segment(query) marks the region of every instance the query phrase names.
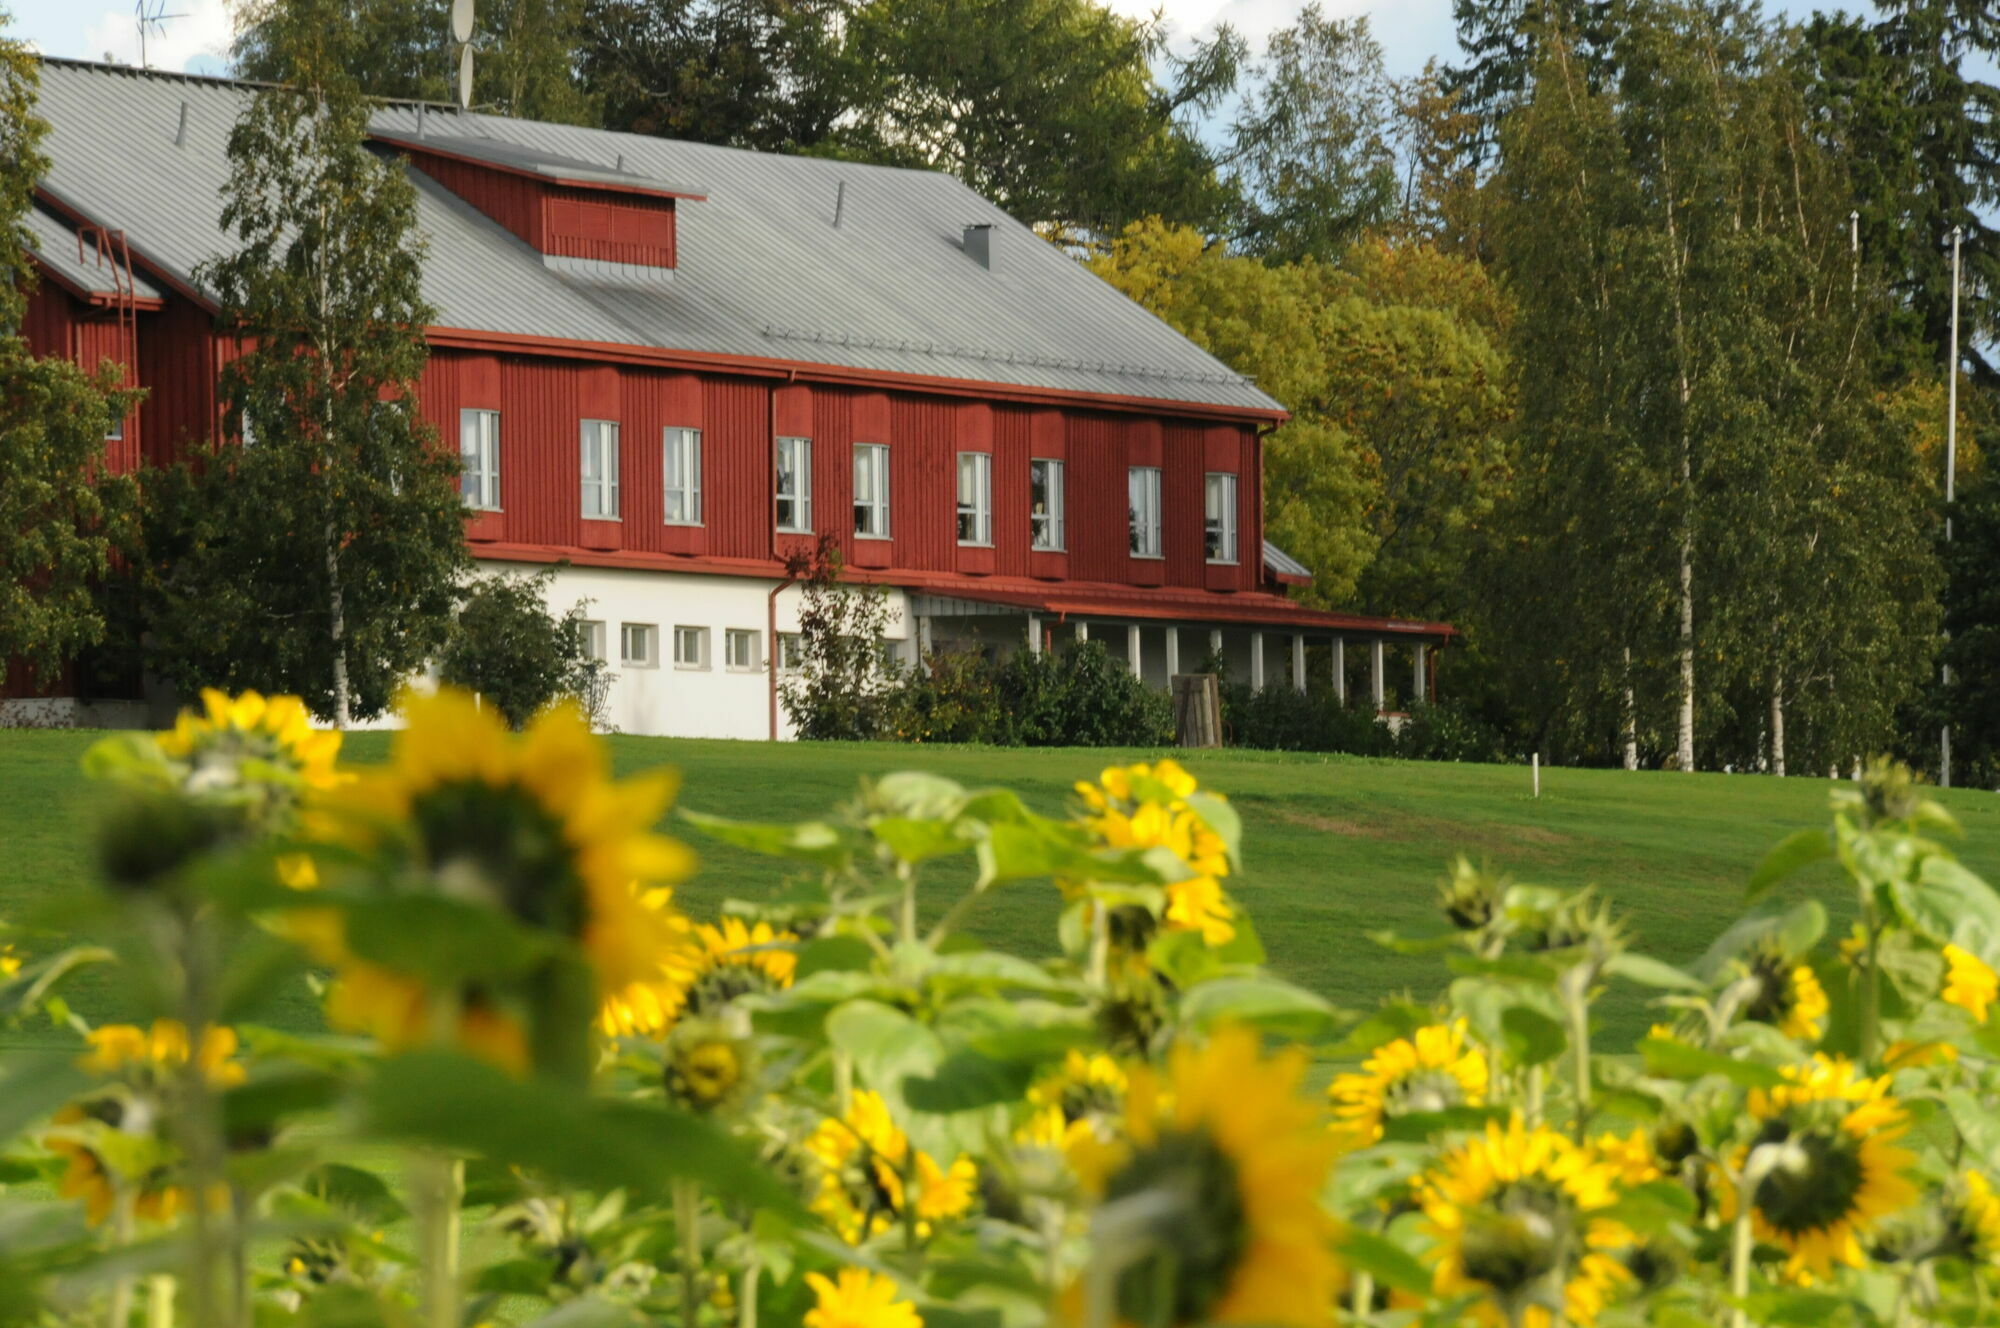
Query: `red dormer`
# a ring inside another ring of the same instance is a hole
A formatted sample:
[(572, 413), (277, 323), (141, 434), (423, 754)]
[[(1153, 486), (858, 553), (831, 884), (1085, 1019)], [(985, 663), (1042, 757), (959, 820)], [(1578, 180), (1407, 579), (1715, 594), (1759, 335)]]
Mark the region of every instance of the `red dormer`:
[(548, 258), (670, 271), (676, 264), (676, 207), (680, 201), (701, 201), (705, 193), (640, 176), (623, 169), (622, 161), (611, 167), (547, 153), (493, 138), (455, 135), (435, 136), (376, 131), (372, 137), (407, 154), (414, 165)]

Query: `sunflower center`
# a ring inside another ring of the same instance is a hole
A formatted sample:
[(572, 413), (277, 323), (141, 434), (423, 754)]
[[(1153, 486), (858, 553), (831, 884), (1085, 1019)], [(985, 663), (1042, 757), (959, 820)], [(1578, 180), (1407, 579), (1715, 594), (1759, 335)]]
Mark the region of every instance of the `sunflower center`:
[(674, 1073), (679, 1096), (699, 1106), (713, 1107), (729, 1096), (741, 1078), (742, 1065), (735, 1048), (725, 1041), (703, 1043), (690, 1049), (676, 1062)]
[(411, 813), (421, 833), (425, 863), (447, 892), (504, 909), (522, 922), (568, 936), (580, 935), (583, 925), (583, 892), (576, 871), (574, 851), (557, 822), (532, 792), (517, 785), (494, 786), (477, 780), (438, 785), (417, 799)]
[[(1756, 1206), (1772, 1229), (1789, 1236), (1829, 1228), (1850, 1217), (1865, 1176), (1855, 1141), (1838, 1128), (1818, 1128), (1796, 1134), (1790, 1141), (1804, 1154), (1805, 1165), (1795, 1168), (1779, 1167), (1761, 1181), (1755, 1196)], [(1773, 1122), (1778, 1140), (1787, 1135), (1782, 1122)]]
[(1781, 1025), (1790, 1014), (1795, 1004), (1789, 969), (1770, 956), (1760, 956), (1752, 965), (1752, 970), (1758, 981), (1757, 995), (1745, 1008), (1746, 1017), (1753, 1021)]
[(1410, 1114), (1440, 1112), (1464, 1104), (1463, 1085), (1449, 1073), (1439, 1070), (1420, 1070), (1386, 1085), (1383, 1090), (1382, 1108), (1384, 1117), (1395, 1118)]
[(743, 996), (776, 990), (776, 984), (769, 975), (753, 965), (723, 962), (702, 973), (686, 991), (685, 1010), (692, 1015), (715, 1014)]
[(1107, 1202), (1150, 1191), (1166, 1191), (1176, 1199), (1174, 1216), (1161, 1224), (1153, 1247), (1120, 1274), (1115, 1297), (1120, 1316), (1141, 1328), (1208, 1321), (1212, 1308), (1222, 1299), (1248, 1242), (1248, 1224), (1236, 1166), (1205, 1132), (1175, 1132), (1162, 1135), (1152, 1147), (1140, 1152), (1107, 1183)]
[(1468, 1214), (1462, 1241), (1462, 1263), (1466, 1276), (1504, 1294), (1518, 1293), (1560, 1267), (1569, 1229), (1569, 1210), (1561, 1194), (1551, 1186), (1531, 1181), (1508, 1183), (1494, 1192), (1488, 1204)]

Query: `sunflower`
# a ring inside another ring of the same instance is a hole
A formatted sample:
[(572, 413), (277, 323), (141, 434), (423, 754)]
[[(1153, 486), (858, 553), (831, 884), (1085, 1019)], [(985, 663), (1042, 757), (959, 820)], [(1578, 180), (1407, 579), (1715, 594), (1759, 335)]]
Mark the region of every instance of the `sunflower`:
[(681, 1019), (666, 1042), (665, 1084), (670, 1101), (701, 1114), (733, 1109), (745, 1099), (757, 1080), (757, 1058), (748, 1031), (747, 1021), (706, 1018)]
[(1751, 960), (1750, 973), (1758, 982), (1756, 993), (1747, 1004), (1744, 1015), (1751, 1020), (1776, 1026), (1785, 1036), (1804, 1042), (1816, 1042), (1822, 1035), (1829, 1005), (1825, 992), (1810, 967), (1792, 961), (1776, 949), (1763, 949)]
[[(1752, 1144), (1738, 1157), (1739, 1172), (1757, 1147), (1782, 1146), (1785, 1150), (1751, 1195), (1753, 1227), (1760, 1239), (1787, 1251), (1786, 1275), (1800, 1281), (1825, 1280), (1838, 1264), (1859, 1268), (1866, 1262), (1861, 1238), (1883, 1219), (1912, 1204), (1917, 1189), (1904, 1175), (1915, 1157), (1893, 1143), (1907, 1128), (1906, 1112), (1889, 1093), (1889, 1077), (1862, 1078), (1850, 1062), (1819, 1055), (1803, 1066), (1787, 1067), (1785, 1085), (1751, 1091), (1748, 1108), (1760, 1127)], [(1725, 1216), (1734, 1212), (1725, 1190)]]
[(1267, 1059), (1254, 1032), (1236, 1026), (1217, 1031), (1200, 1050), (1184, 1042), (1175, 1046), (1164, 1078), (1144, 1065), (1131, 1071), (1119, 1139), (1106, 1143), (1088, 1141), (1072, 1155), (1085, 1187), (1102, 1202), (1095, 1224), (1099, 1258), (1114, 1258), (1118, 1272), (1110, 1290), (1120, 1321), (1152, 1326), (1206, 1323), (1323, 1325), (1338, 1281), (1330, 1221), (1317, 1200), (1335, 1152), (1312, 1104), (1298, 1094), (1307, 1059), (1297, 1048)]
[[(601, 1008), (600, 1025), (608, 1036), (658, 1035), (670, 1030), (683, 1015), (718, 1015), (741, 996), (785, 989), (791, 986), (796, 968), (796, 936), (761, 921), (751, 925), (735, 917), (725, 917), (717, 924), (679, 924), (685, 930), (685, 944), (675, 947), (666, 957), (658, 974), (649, 981), (634, 983), (607, 994)], [(666, 890), (660, 903), (670, 902), (671, 892)]]
[(1416, 1182), (1415, 1193), (1435, 1243), (1434, 1289), (1445, 1296), (1482, 1290), (1478, 1314), (1483, 1323), (1514, 1322), (1545, 1328), (1554, 1321), (1549, 1308), (1559, 1301), (1567, 1323), (1588, 1326), (1632, 1275), (1619, 1255), (1635, 1243), (1631, 1232), (1604, 1214), (1619, 1198), (1625, 1170), (1620, 1160), (1541, 1126), (1529, 1129), (1517, 1113), (1506, 1127), (1490, 1121), (1484, 1134), (1447, 1153)]
[(303, 702), (296, 696), (267, 697), (249, 690), (234, 698), (214, 689), (202, 690), (202, 714), (182, 710), (173, 729), (154, 738), (159, 752), (183, 767), (183, 788), (193, 793), (232, 789), (252, 778), (308, 790), (329, 790), (342, 780), (336, 764), (343, 737), (338, 730), (315, 730)]
[[(427, 890), (501, 911), (526, 928), (554, 934), (577, 945), (595, 973), (600, 999), (669, 974), (687, 945), (686, 929), (660, 885), (689, 874), (693, 859), (682, 844), (651, 832), (673, 797), (674, 779), (662, 773), (614, 781), (606, 751), (574, 705), (545, 711), (519, 739), (510, 735), (500, 717), (460, 691), (444, 690), (431, 697), (405, 696), (405, 726), (392, 743), (390, 763), (323, 797), (330, 837), (377, 859), (392, 888)], [(455, 1004), (470, 1016), (488, 1047), (515, 1040), (496, 1024), (519, 1023), (502, 993), (477, 990), (446, 993), (442, 1003), (418, 975), (381, 971), (364, 956), (352, 955), (337, 928), (320, 939), (346, 990), (329, 1011), (342, 1026), (372, 1031), (394, 1045), (436, 1040), (435, 1019)]]
[(1058, 1068), (1040, 1077), (1027, 1089), (1028, 1119), (1016, 1132), (1016, 1142), (1065, 1154), (1084, 1138), (1107, 1138), (1129, 1084), (1124, 1069), (1108, 1055), (1071, 1048)]
[(1943, 953), (1949, 969), (1941, 995), (1943, 1000), (1966, 1011), (1976, 1023), (1985, 1024), (1989, 1007), (2000, 999), (2000, 976), (1977, 956), (1955, 945), (1945, 945)]
[(57, 1191), (63, 1197), (83, 1200), (87, 1221), (98, 1226), (113, 1215), (121, 1189), (129, 1190), (133, 1218), (168, 1223), (187, 1206), (186, 1188), (172, 1182), (181, 1156), (163, 1130), (162, 1098), (171, 1091), (171, 1078), (192, 1059), (212, 1088), (225, 1088), (244, 1082), (244, 1067), (234, 1059), (238, 1043), (233, 1029), (209, 1027), (194, 1048), (179, 1021), (158, 1020), (148, 1030), (130, 1025), (109, 1025), (88, 1033), (89, 1050), (77, 1062), (88, 1073), (118, 1080), (118, 1085), (59, 1110), (50, 1120), (56, 1130), (44, 1143), (67, 1163)]
[(1421, 1027), (1410, 1038), (1393, 1040), (1375, 1049), (1357, 1072), (1341, 1073), (1327, 1089), (1335, 1117), (1332, 1127), (1344, 1150), (1367, 1147), (1381, 1140), (1386, 1123), (1404, 1114), (1436, 1112), (1459, 1106), (1478, 1106), (1484, 1101), (1489, 1081), (1489, 1064), (1480, 1048), (1467, 1046), (1465, 1021)]
[(816, 1272), (807, 1274), (805, 1280), (815, 1293), (817, 1304), (804, 1315), (804, 1328), (922, 1328), (922, 1320), (912, 1304), (900, 1298), (898, 1287), (889, 1277), (858, 1268), (846, 1268), (838, 1272), (836, 1281)]
[(2000, 1194), (1985, 1174), (1967, 1169), (1947, 1203), (1948, 1247), (1974, 1263), (1990, 1265), (2000, 1264)]
[(823, 1119), (806, 1141), (805, 1150), (818, 1163), (819, 1183), (810, 1208), (850, 1245), (890, 1230), (899, 1219), (913, 1219), (918, 1236), (927, 1236), (935, 1222), (964, 1215), (970, 1208), (979, 1173), (970, 1158), (959, 1156), (948, 1169), (921, 1150), (914, 1149), (903, 1131), (894, 1123), (880, 1094), (864, 1089), (855, 1092), (843, 1116)]
[(1106, 847), (1121, 849), (1165, 847), (1181, 860), (1189, 876), (1166, 886), (1165, 924), (1169, 930), (1198, 932), (1211, 947), (1225, 944), (1235, 936), (1235, 911), (1220, 883), (1230, 870), (1227, 846), (1188, 800), (1198, 790), (1195, 779), (1174, 761), (1105, 768), (1097, 784), (1081, 782), (1074, 787), (1088, 809), (1080, 822)]

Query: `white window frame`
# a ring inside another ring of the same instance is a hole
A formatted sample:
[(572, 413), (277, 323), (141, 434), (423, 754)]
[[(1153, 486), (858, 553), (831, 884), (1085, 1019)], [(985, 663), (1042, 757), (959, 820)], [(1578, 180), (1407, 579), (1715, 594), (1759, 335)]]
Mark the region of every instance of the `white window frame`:
[(584, 646), (590, 657), (600, 662), (608, 663), (606, 624), (603, 620), (580, 619), (576, 622), (582, 634)]
[(500, 442), (500, 412), (482, 408), (463, 408), (460, 414), (461, 495), (467, 508), (478, 511), (501, 511), (499, 462)]
[(109, 421), (105, 435), (105, 441), (124, 441), (126, 420), (125, 415), (121, 414), (114, 417)]
[(1210, 472), (1205, 476), (1204, 493), (1204, 549), (1207, 563), (1215, 565), (1235, 565), (1238, 561), (1238, 527), (1239, 476), (1232, 472)]
[(777, 659), (779, 671), (784, 674), (795, 674), (803, 668), (803, 634), (796, 632), (778, 634)]
[(580, 424), (580, 457), (581, 515), (585, 520), (621, 520), (619, 501), (620, 425), (616, 421), (585, 419)]
[[(776, 504), (774, 515), (778, 531), (790, 533), (812, 533), (812, 443), (810, 438), (785, 436), (776, 438), (773, 479)], [(788, 493), (781, 487), (788, 452), (792, 453), (792, 476), (795, 492)], [(788, 502), (793, 504), (793, 520), (789, 523), (783, 519), (783, 505)]]
[[(1066, 466), (1063, 460), (1047, 458), (1032, 458), (1030, 462), (1030, 498), (1031, 550), (1042, 552), (1063, 552), (1066, 547), (1065, 514), (1065, 488)], [(1044, 493), (1047, 511), (1034, 510), (1035, 467), (1044, 467)]]
[[(730, 628), (725, 630), (725, 667), (730, 672), (756, 672), (762, 670), (762, 660), (763, 632), (753, 629)], [(748, 642), (747, 655), (742, 661), (738, 661), (738, 646)]]
[(1133, 466), (1128, 468), (1128, 506), (1129, 528), (1128, 548), (1131, 556), (1137, 558), (1158, 559), (1164, 556), (1161, 517), (1161, 468), (1156, 466)]
[(887, 540), (892, 538), (891, 523), (890, 451), (887, 445), (876, 443), (856, 443), (853, 450), (853, 505), (855, 517), (855, 538)]
[(674, 664), (677, 669), (688, 670), (706, 670), (710, 668), (709, 631), (707, 627), (677, 625), (673, 628)]
[(704, 521), (702, 502), (702, 431), (693, 428), (670, 426), (663, 430), (663, 521), (668, 525), (699, 527)]
[[(653, 668), (659, 664), (657, 645), (658, 633), (657, 624), (621, 622), (621, 662), (624, 667)], [(636, 641), (640, 648), (635, 651), (633, 647)]]
[(987, 452), (970, 451), (957, 453), (957, 520), (958, 542), (961, 546), (988, 547), (992, 546), (992, 454)]

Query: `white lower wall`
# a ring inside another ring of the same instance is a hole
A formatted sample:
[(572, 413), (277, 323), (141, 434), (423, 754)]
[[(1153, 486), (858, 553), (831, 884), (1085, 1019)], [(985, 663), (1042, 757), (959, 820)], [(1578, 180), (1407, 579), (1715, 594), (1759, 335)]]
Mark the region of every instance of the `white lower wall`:
[[(778, 649), (770, 634), (770, 593), (779, 583), (769, 579), (672, 572), (569, 567), (558, 571), (547, 589), (548, 607), (561, 615), (581, 601), (589, 601), (580, 616), (603, 625), (604, 652), (612, 669), (603, 717), (605, 724), (621, 732), (645, 735), (749, 739), (770, 739), (771, 665)], [(628, 665), (621, 658), (622, 627), (628, 623), (653, 627), (655, 663)], [(674, 628), (705, 628), (708, 658), (702, 667), (674, 663)], [(754, 668), (729, 668), (725, 654), (726, 634), (732, 629), (754, 632), (758, 647)], [(892, 588), (884, 637), (906, 643), (909, 619), (905, 594)], [(801, 590), (790, 586), (777, 596), (777, 629), (780, 634), (796, 632)], [(479, 563), (479, 572), (522, 574), (532, 570), (515, 563)], [(791, 728), (781, 703), (778, 712), (779, 737), (791, 737)]]

